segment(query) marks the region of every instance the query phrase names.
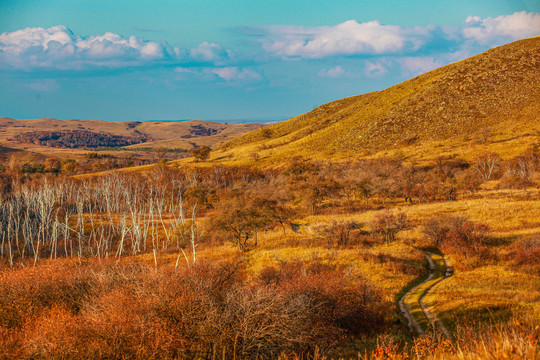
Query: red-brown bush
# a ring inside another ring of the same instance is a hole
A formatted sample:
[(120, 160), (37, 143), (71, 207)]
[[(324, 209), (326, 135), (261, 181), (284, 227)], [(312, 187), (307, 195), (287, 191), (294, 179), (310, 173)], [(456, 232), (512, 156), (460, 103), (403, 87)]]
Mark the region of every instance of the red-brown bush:
[(527, 237), (520, 240), (514, 244), (510, 257), (515, 260), (518, 264), (523, 265), (533, 265), (540, 266), (540, 236), (530, 236), (532, 237)]
[(272, 277), (276, 280), (253, 284), (246, 276), (242, 263), (237, 261), (209, 264), (201, 262), (189, 269), (155, 268), (142, 264), (84, 264), (79, 266), (67, 263), (17, 270), (5, 270), (0, 277), (0, 356), (6, 358), (119, 358), (152, 359), (209, 357), (213, 355), (242, 358), (274, 358), (282, 353), (311, 353), (317, 348), (327, 350), (345, 336), (371, 333), (385, 326), (384, 311), (388, 306), (377, 291), (365, 281), (354, 281), (342, 272), (325, 265), (307, 267), (299, 263), (285, 264)]

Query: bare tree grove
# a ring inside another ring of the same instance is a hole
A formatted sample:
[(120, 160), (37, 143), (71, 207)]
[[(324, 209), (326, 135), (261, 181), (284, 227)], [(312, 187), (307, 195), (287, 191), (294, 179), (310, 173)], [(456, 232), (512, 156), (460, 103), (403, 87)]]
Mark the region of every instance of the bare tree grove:
[(145, 175), (112, 174), (104, 177), (75, 180), (71, 179), (53, 180), (46, 178), (38, 183), (30, 183), (16, 186), (10, 195), (0, 201), (0, 256), (12, 265), (18, 259), (33, 258), (34, 264), (41, 258), (74, 257), (93, 257), (98, 258), (154, 251), (174, 247), (181, 248), (191, 246), (193, 253), (192, 262), (196, 259), (195, 249), (197, 240), (201, 232), (195, 215), (196, 203), (188, 209), (183, 200), (183, 193), (189, 180), (176, 173), (157, 168)]

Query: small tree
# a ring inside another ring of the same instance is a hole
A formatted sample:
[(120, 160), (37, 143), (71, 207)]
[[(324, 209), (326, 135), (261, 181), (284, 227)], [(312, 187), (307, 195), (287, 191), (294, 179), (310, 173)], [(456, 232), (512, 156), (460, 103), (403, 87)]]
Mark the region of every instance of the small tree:
[(357, 190), (359, 194), (365, 201), (365, 205), (368, 205), (368, 200), (372, 197), (374, 192), (374, 188), (373, 184), (371, 180), (367, 178), (363, 178), (358, 182), (357, 186)]
[(481, 257), (487, 248), (486, 245), (487, 236), (489, 229), (487, 225), (474, 223), (470, 221), (464, 221), (458, 226), (453, 226), (447, 234), (442, 246), (442, 250), (447, 253), (451, 253), (463, 256), (466, 260), (477, 255)]
[(431, 241), (433, 245), (439, 247), (443, 252), (456, 255), (463, 256), (466, 260), (475, 256), (481, 256), (485, 252), (487, 237), (489, 229), (487, 225), (475, 223), (469, 220), (465, 217), (449, 216), (436, 218), (430, 218), (424, 227), (423, 232)]
[(204, 145), (200, 147), (195, 149), (190, 150), (190, 153), (199, 161), (206, 161), (210, 156), (210, 154), (212, 150), (210, 147)]
[(459, 178), (458, 182), (458, 186), (462, 189), (468, 191), (471, 195), (475, 195), (475, 194), (480, 188), (480, 186), (482, 182), (478, 174), (474, 173), (471, 171), (467, 171)]
[(406, 215), (400, 212), (395, 215), (391, 212), (387, 210), (376, 215), (370, 224), (372, 232), (377, 234), (386, 243), (393, 241), (395, 241), (397, 233), (409, 227), (409, 221)]
[(257, 231), (265, 228), (272, 223), (272, 219), (257, 206), (252, 203), (246, 204), (238, 199), (234, 199), (222, 205), (220, 209), (213, 215), (211, 223), (215, 229), (224, 233), (228, 236), (234, 245), (238, 247), (242, 252), (248, 250), (248, 240), (252, 238), (253, 234)]
[(289, 204), (284, 203), (283, 199), (278, 200), (276, 199), (258, 198), (253, 201), (253, 205), (259, 209), (259, 213), (273, 222), (280, 224), (283, 230), (284, 236), (286, 232), (285, 224), (295, 217), (297, 213)]
[(344, 245), (348, 245), (351, 239), (352, 231), (361, 227), (360, 223), (353, 221), (338, 221), (334, 220), (328, 224), (321, 225), (316, 228), (316, 231), (327, 240), (328, 245), (336, 244), (337, 246)]
[(485, 180), (490, 180), (494, 173), (496, 169), (500, 166), (501, 160), (500, 155), (493, 153), (488, 153), (481, 156), (477, 159), (475, 163), (475, 167), (481, 177)]
[(453, 228), (460, 228), (467, 219), (463, 217), (451, 216), (447, 216), (445, 217), (433, 217), (428, 220), (424, 226), (422, 231), (427, 237), (430, 241), (432, 245), (439, 248), (443, 243), (446, 239), (448, 234)]

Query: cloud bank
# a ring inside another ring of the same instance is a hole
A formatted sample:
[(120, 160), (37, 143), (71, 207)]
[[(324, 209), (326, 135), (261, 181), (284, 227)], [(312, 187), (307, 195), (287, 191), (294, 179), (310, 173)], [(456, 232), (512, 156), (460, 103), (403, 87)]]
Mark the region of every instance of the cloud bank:
[(161, 64), (217, 63), (226, 61), (229, 57), (230, 53), (222, 48), (217, 44), (205, 42), (193, 49), (184, 49), (171, 46), (165, 42), (147, 41), (134, 36), (124, 37), (118, 34), (108, 32), (102, 35), (94, 35), (86, 37), (80, 36), (64, 26), (60, 25), (46, 29), (38, 27), (34, 28), (27, 28), (13, 32), (0, 34), (0, 68), (6, 68), (26, 71), (37, 70), (84, 70), (100, 68), (116, 68), (160, 65)]
[(409, 28), (391, 25), (384, 25), (377, 21), (361, 23), (354, 20), (350, 20), (335, 26), (311, 27), (273, 26), (261, 28), (259, 33), (263, 35), (263, 47), (267, 52), (285, 57), (314, 58), (320, 58), (330, 56), (364, 54), (375, 55), (397, 53), (406, 51), (413, 52), (417, 50), (427, 42), (430, 36), (430, 27), (413, 27)]
[(244, 28), (245, 33), (258, 36), (264, 50), (271, 54), (285, 58), (301, 58), (305, 59), (338, 56), (366, 55), (370, 56), (387, 55), (409, 55), (414, 54), (431, 46), (438, 47), (442, 44), (449, 46), (458, 45), (467, 41), (475, 41), (481, 44), (491, 46), (499, 45), (505, 42), (526, 38), (540, 34), (540, 14), (520, 12), (509, 15), (504, 15), (494, 18), (481, 18), (477, 16), (470, 16), (466, 19), (461, 27), (442, 27), (433, 25), (425, 26), (408, 27), (382, 24), (378, 21), (360, 22), (350, 20), (334, 26), (308, 27), (286, 26), (275, 26)]
[[(517, 12), (513, 14), (483, 18), (476, 16), (468, 16), (460, 27), (438, 26), (433, 25), (410, 27), (383, 24), (378, 21), (361, 22), (350, 20), (334, 26), (303, 27), (299, 26), (271, 26), (242, 28), (245, 35), (255, 36), (260, 45), (246, 62), (252, 68), (245, 68), (234, 53), (213, 42), (204, 42), (194, 48), (189, 49), (172, 46), (166, 42), (145, 40), (135, 36), (124, 36), (110, 32), (100, 35), (82, 36), (61, 25), (45, 29), (40, 27), (30, 28), (0, 34), (0, 70), (15, 71), (68, 71), (98, 73), (102, 70), (170, 66), (175, 68), (198, 69), (190, 74), (212, 75), (226, 81), (239, 80), (257, 80), (262, 78), (260, 72), (252, 67), (273, 59), (323, 59), (333, 57), (365, 56), (374, 59), (366, 65), (364, 74), (372, 77), (384, 75), (387, 71), (387, 65), (382, 64), (378, 59), (391, 58), (412, 74), (429, 70), (449, 61), (455, 61), (491, 47), (515, 40), (540, 35), (540, 13)], [(351, 73), (340, 67), (322, 69), (317, 76), (329, 78), (350, 77)]]

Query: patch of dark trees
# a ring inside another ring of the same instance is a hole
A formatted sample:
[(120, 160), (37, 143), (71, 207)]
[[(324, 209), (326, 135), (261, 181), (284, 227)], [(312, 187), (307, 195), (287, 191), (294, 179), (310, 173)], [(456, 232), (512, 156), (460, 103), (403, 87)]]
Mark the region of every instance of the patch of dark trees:
[(46, 146), (60, 148), (91, 148), (114, 147), (125, 146), (142, 143), (151, 140), (149, 137), (141, 133), (136, 136), (124, 136), (103, 132), (93, 132), (85, 130), (64, 130), (62, 131), (35, 131), (23, 133), (15, 136), (14, 139), (25, 143), (31, 143)]
[(190, 129), (189, 130), (189, 134), (187, 134), (180, 137), (183, 138), (189, 138), (214, 135), (220, 132), (222, 130), (220, 129), (210, 128), (203, 125), (192, 125)]

